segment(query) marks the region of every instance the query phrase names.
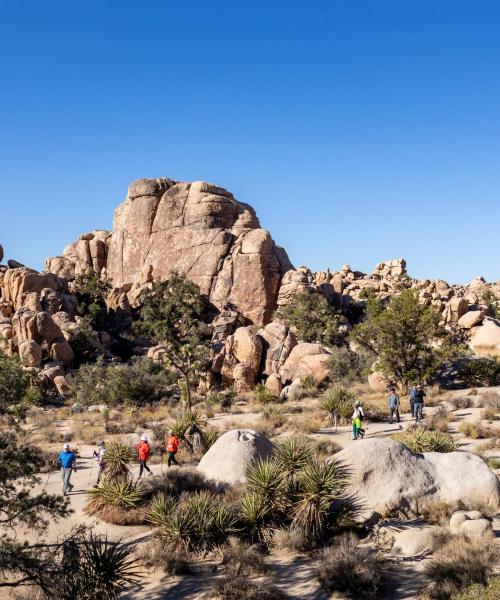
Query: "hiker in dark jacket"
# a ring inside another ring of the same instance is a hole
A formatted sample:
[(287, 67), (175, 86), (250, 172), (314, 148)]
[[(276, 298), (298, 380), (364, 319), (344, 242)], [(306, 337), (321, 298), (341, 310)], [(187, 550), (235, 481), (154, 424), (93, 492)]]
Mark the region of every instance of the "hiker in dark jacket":
[(392, 389), (388, 400), (389, 410), (389, 421), (392, 425), (394, 416), (396, 416), (398, 424), (400, 421), (400, 416), (399, 412), (400, 400), (399, 395), (397, 394), (395, 389)]
[(413, 417), (415, 416), (414, 411), (414, 403), (415, 399), (416, 387), (417, 386), (413, 385), (408, 389), (408, 396), (410, 405), (411, 415)]
[(422, 420), (423, 416), (424, 396), (425, 398), (426, 394), (423, 389), (421, 385), (417, 385), (415, 389), (414, 402), (414, 408), (415, 422), (417, 423)]
[(58, 459), (61, 466), (61, 473), (63, 484), (62, 490), (65, 497), (67, 495), (68, 491), (72, 492), (73, 486), (70, 482), (72, 472), (77, 470), (76, 467), (76, 457), (75, 453), (71, 451), (68, 443), (65, 443), (63, 447), (63, 451), (59, 454)]

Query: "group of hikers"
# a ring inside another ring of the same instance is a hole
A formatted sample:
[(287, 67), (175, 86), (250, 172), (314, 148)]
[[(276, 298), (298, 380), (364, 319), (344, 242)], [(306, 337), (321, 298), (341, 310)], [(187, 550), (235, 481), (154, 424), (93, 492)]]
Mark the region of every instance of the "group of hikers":
[[(76, 457), (76, 453), (71, 450), (69, 443), (65, 443), (61, 452), (58, 457), (58, 461), (61, 467), (62, 485), (62, 490), (64, 497), (74, 488), (70, 481), (72, 473), (77, 471)], [(151, 447), (147, 435), (142, 434), (139, 443), (136, 445), (137, 457), (139, 464), (139, 471), (138, 480), (141, 479), (145, 471), (151, 475), (153, 474), (147, 463), (148, 463), (151, 453)], [(180, 466), (176, 458), (180, 445), (180, 440), (174, 431), (170, 431), (165, 441), (165, 448), (167, 455), (167, 463), (169, 468), (173, 464)], [(98, 444), (97, 450), (93, 450), (93, 458), (97, 459), (98, 471), (95, 487), (98, 486), (106, 469), (106, 448), (105, 441), (101, 440)]]
[[(423, 411), (425, 392), (420, 384), (416, 384), (411, 386), (408, 390), (408, 396), (412, 418), (414, 418), (416, 423), (420, 422), (423, 418)], [(357, 401), (351, 418), (353, 439), (355, 440), (364, 438), (365, 431), (362, 426), (364, 418), (364, 411), (359, 401)], [(388, 400), (389, 416), (389, 422), (391, 425), (396, 417), (398, 423), (400, 423), (400, 398), (397, 392), (396, 388), (391, 388)]]

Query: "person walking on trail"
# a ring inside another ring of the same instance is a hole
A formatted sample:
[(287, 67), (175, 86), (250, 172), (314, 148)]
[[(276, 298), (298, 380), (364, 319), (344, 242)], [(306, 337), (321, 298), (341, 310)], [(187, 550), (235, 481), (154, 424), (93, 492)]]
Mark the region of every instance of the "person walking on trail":
[(400, 412), (399, 414), (400, 400), (399, 395), (397, 394), (395, 389), (392, 389), (388, 400), (389, 410), (389, 423), (392, 424), (395, 415), (399, 424), (400, 422)]
[(73, 471), (77, 472), (76, 463), (76, 456), (74, 452), (70, 450), (70, 447), (68, 443), (65, 443), (61, 452), (58, 457), (58, 460), (61, 466), (61, 473), (63, 485), (62, 488), (63, 496), (67, 496), (68, 492), (71, 492), (74, 486), (70, 482), (71, 475)]
[(360, 435), (361, 425), (361, 416), (362, 412), (359, 406), (355, 406), (354, 411), (352, 417), (352, 425), (353, 439), (356, 440), (364, 434)]
[(173, 464), (180, 466), (176, 459), (176, 455), (178, 451), (180, 445), (180, 441), (173, 431), (170, 430), (166, 445), (166, 449), (168, 454), (168, 458), (167, 463), (169, 468)]
[(139, 474), (138, 479), (142, 479), (141, 478), (145, 469), (150, 475), (153, 475), (147, 464), (150, 456), (150, 451), (151, 451), (147, 436), (143, 434), (139, 443), (136, 447), (138, 454), (138, 458), (140, 465)]
[(412, 385), (408, 390), (408, 395), (410, 406), (411, 416), (414, 417), (415, 415), (414, 406), (416, 389), (417, 389), (415, 385)]
[(105, 451), (105, 441), (100, 441), (98, 445), (98, 449), (93, 451), (93, 455), (97, 460), (98, 467), (99, 467), (97, 479), (95, 487), (99, 484), (103, 473), (105, 469), (105, 461), (104, 457)]
[(426, 394), (421, 385), (417, 385), (415, 389), (414, 404), (415, 422), (417, 423), (423, 419), (423, 414), (424, 398)]
[(364, 437), (365, 430), (362, 426), (364, 419), (365, 415), (364, 414), (364, 410), (359, 400), (355, 402), (355, 407), (359, 412), (360, 426), (358, 432), (358, 436), (362, 438)]

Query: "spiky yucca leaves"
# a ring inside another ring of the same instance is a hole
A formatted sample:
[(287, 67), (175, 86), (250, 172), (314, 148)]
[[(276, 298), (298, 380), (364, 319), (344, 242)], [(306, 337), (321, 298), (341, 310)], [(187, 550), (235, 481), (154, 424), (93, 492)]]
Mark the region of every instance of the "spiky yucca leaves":
[(91, 598), (97, 600), (115, 600), (125, 588), (131, 585), (138, 586), (142, 573), (138, 570), (136, 560), (132, 557), (130, 548), (124, 544), (109, 542), (107, 538), (102, 539), (92, 533), (79, 544), (80, 556), (76, 573), (71, 575), (71, 598)]
[(203, 552), (208, 551), (224, 543), (230, 535), (237, 531), (237, 520), (233, 510), (221, 503), (220, 499), (207, 492), (197, 492), (176, 506), (174, 510), (165, 514), (158, 529), (158, 535), (167, 542), (179, 546), (183, 546), (188, 550), (195, 552)]
[(345, 491), (348, 481), (348, 471), (337, 460), (333, 459), (328, 463), (311, 460), (307, 463), (300, 475), (298, 480), (300, 491), (294, 506), (292, 527), (301, 529), (305, 536), (311, 543), (320, 540), (332, 511), (332, 504), (345, 498)]
[(174, 498), (165, 496), (164, 494), (159, 493), (154, 496), (149, 506), (149, 509), (146, 518), (148, 522), (157, 527), (162, 525), (168, 518), (176, 506), (177, 502)]
[(283, 489), (283, 482), (285, 477), (285, 473), (279, 463), (274, 459), (259, 459), (248, 466), (245, 472), (246, 480), (246, 489), (260, 496), (271, 506), (278, 506)]
[(356, 399), (356, 395), (354, 393), (343, 386), (335, 386), (324, 393), (320, 401), (320, 408), (329, 413), (333, 420), (333, 416), (336, 412), (344, 423), (346, 421), (351, 417)]
[(283, 470), (285, 478), (294, 476), (303, 469), (313, 456), (313, 451), (307, 440), (294, 438), (288, 438), (283, 441), (275, 444), (274, 457), (279, 466)]
[(272, 538), (272, 534), (275, 517), (275, 515), (270, 504), (266, 501), (264, 497), (254, 492), (251, 492), (244, 495), (239, 502), (238, 507), (238, 512), (243, 528), (253, 542), (261, 542), (268, 543)]
[(112, 507), (128, 510), (135, 508), (141, 501), (143, 494), (143, 488), (141, 484), (136, 484), (130, 481), (115, 481), (111, 479), (103, 479), (98, 486), (88, 491), (90, 499), (87, 505), (87, 509), (90, 514)]
[(124, 444), (117, 442), (112, 442), (106, 447), (105, 460), (106, 467), (104, 474), (105, 479), (115, 482), (121, 481), (122, 482), (130, 480), (131, 476), (130, 469), (130, 465), (134, 458), (134, 452), (132, 448)]
[(422, 427), (415, 427), (392, 437), (400, 442), (413, 452), (417, 453), (428, 452), (441, 452), (445, 453), (455, 451), (458, 447), (456, 442), (450, 434), (438, 431), (429, 431)]

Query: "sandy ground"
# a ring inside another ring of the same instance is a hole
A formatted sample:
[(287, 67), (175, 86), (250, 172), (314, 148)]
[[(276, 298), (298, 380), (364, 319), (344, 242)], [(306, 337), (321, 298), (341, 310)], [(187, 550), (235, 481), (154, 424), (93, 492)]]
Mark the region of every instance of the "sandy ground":
[[(78, 469), (72, 476), (73, 490), (68, 496), (73, 513), (69, 517), (58, 522), (52, 522), (43, 537), (45, 542), (56, 542), (78, 525), (88, 525), (97, 533), (105, 535), (112, 540), (118, 540), (135, 545), (145, 543), (151, 536), (151, 528), (143, 526), (120, 526), (108, 524), (85, 513), (86, 492), (94, 485), (97, 475), (97, 465), (92, 456), (93, 446), (77, 444), (79, 452)], [(145, 573), (142, 590), (132, 590), (121, 596), (127, 600), (156, 600), (165, 599), (174, 600), (184, 598), (196, 600), (208, 599), (213, 578), (218, 575), (214, 572), (213, 563), (207, 564), (199, 563), (193, 575), (180, 577), (168, 577), (157, 572)], [(320, 590), (316, 581), (315, 561), (309, 557), (287, 555), (274, 551), (268, 558), (270, 573), (267, 579), (272, 577), (273, 583), (284, 590), (292, 598), (309, 598), (313, 600), (322, 600), (326, 598), (344, 598), (340, 595), (326, 595)], [(393, 564), (396, 575), (386, 597), (394, 600), (413, 599), (417, 597), (417, 591), (423, 582), (423, 575), (426, 559), (399, 560)], [(460, 421), (476, 421), (480, 419), (480, 407), (454, 411), (454, 421), (450, 423), (450, 430), (466, 450), (471, 450), (486, 440), (465, 440), (458, 430)], [(376, 422), (367, 424), (365, 438), (378, 437), (388, 437), (410, 426), (414, 421), (408, 413), (403, 413), (401, 423)], [(245, 427), (250, 426), (261, 414), (247, 411), (243, 407), (242, 412), (215, 415), (210, 424), (221, 429), (229, 422)], [(341, 426), (336, 429), (325, 428), (309, 437), (317, 440), (329, 439), (344, 447), (350, 444), (362, 444), (363, 440), (353, 441), (349, 426)], [(55, 494), (61, 493), (62, 484), (59, 472), (41, 475), (43, 481), (37, 489), (45, 488), (47, 492)], [(151, 469), (156, 474), (165, 469), (166, 465), (152, 464)], [(20, 534), (20, 539), (40, 541), (28, 532)], [(500, 392), (500, 388), (478, 389), (478, 397), (493, 390)], [(429, 417), (437, 408), (427, 407), (424, 411)], [(68, 429), (68, 423), (64, 421), (58, 424), (62, 431)], [(495, 529), (500, 537), (500, 521), (495, 520)], [(455, 395), (463, 395), (467, 392), (463, 391), (450, 393), (450, 399)], [(0, 598), (11, 598), (8, 592), (0, 592)], [(497, 448), (490, 455), (500, 457), (500, 452)], [(494, 427), (500, 427), (500, 421), (488, 424)], [(134, 465), (133, 474), (137, 476), (139, 467)]]

